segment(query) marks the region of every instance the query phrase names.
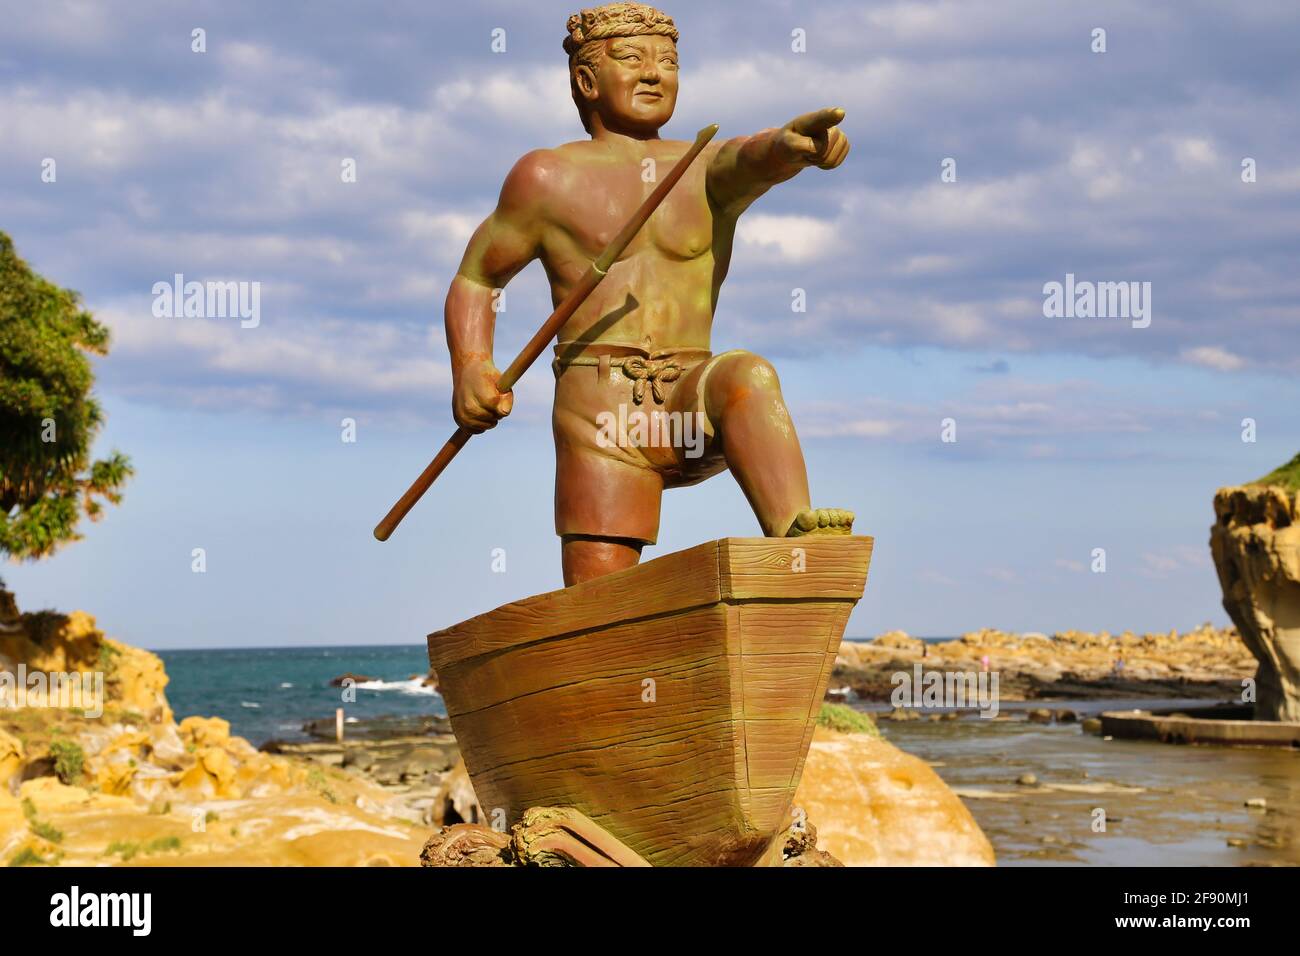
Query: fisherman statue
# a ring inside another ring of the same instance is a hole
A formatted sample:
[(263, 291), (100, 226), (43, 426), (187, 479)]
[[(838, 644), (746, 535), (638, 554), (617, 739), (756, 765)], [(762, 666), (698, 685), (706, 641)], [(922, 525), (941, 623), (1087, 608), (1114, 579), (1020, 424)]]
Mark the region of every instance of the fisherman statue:
[[(766, 537), (850, 532), (854, 515), (846, 510), (811, 508), (805, 461), (772, 364), (749, 351), (710, 352), (710, 333), (719, 292), (729, 267), (738, 217), (768, 189), (811, 166), (828, 170), (841, 165), (849, 151), (839, 108), (824, 108), (798, 117), (781, 127), (708, 145), (585, 302), (560, 329), (554, 357), (555, 525), (562, 542), (563, 579), (567, 586), (637, 564), (644, 545), (656, 542), (663, 488), (694, 484), (729, 467), (752, 507)], [(446, 298), (445, 321), (453, 375), (453, 415), (472, 434), (491, 428), (511, 410), (513, 395), (500, 390), (493, 356), (494, 298), (531, 260), (541, 259), (557, 304), (655, 185), (654, 171), (667, 169), (681, 158), (691, 143), (660, 138), (659, 131), (672, 116), (679, 88), (678, 31), (670, 17), (642, 3), (613, 3), (569, 17), (566, 41), (573, 99), (590, 138), (524, 154), (506, 177), (496, 208), (474, 233)], [(663, 414), (663, 421), (701, 422), (702, 448), (666, 440), (638, 447), (636, 442), (610, 441), (601, 424), (620, 414), (625, 422), (629, 410)]]
[[(573, 100), (590, 138), (528, 153), (508, 173), (495, 210), (475, 231), (447, 295), (445, 313), (457, 430), (374, 531), (383, 541), (472, 436), (492, 428), (512, 410), (514, 383), (554, 342), (555, 527), (561, 539), (564, 588), (519, 600), (428, 635), (430, 660), (481, 811), (475, 821), (444, 826), (424, 848), (426, 865), (734, 866), (834, 864), (793, 802), (848, 616), (865, 586), (873, 539), (852, 535), (852, 512), (811, 506), (804, 458), (772, 364), (747, 350), (712, 353), (709, 335), (739, 216), (768, 189), (808, 168), (835, 169), (849, 153), (840, 108), (817, 109), (778, 128), (714, 143), (717, 126), (705, 127), (692, 142), (660, 139), (678, 93), (677, 29), (670, 17), (642, 3), (613, 3), (569, 17), (566, 43)], [(736, 477), (761, 526), (763, 538), (723, 538), (639, 564), (643, 547), (657, 539), (663, 489), (697, 483), (726, 468)], [(492, 350), (500, 291), (535, 258), (543, 262), (555, 309), (512, 363), (499, 371)]]

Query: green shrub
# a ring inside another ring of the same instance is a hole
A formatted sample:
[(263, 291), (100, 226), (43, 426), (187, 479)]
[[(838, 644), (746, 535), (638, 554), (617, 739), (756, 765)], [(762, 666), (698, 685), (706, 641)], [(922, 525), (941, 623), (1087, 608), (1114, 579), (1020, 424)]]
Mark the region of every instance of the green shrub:
[(879, 737), (879, 731), (874, 721), (869, 714), (855, 710), (847, 705), (831, 703), (823, 703), (816, 724), (839, 732), (850, 733), (863, 733)]
[(137, 842), (114, 841), (104, 850), (103, 856), (109, 856), (118, 855), (123, 862), (130, 861), (140, 850), (142, 846)]
[(10, 867), (18, 867), (32, 865), (44, 865), (48, 862), (30, 847), (25, 847), (11, 858), (7, 865)]
[(1300, 490), (1300, 453), (1297, 453), (1289, 462), (1279, 467), (1267, 475), (1251, 483), (1257, 485), (1277, 485), (1292, 491)]
[(32, 833), (41, 838), (55, 844), (61, 843), (64, 837), (64, 833), (47, 822), (43, 822), (34, 819), (29, 822), (29, 827)]
[(56, 775), (61, 782), (70, 786), (79, 783), (85, 774), (85, 755), (81, 746), (74, 741), (62, 739), (55, 739), (50, 746), (50, 756), (54, 759)]

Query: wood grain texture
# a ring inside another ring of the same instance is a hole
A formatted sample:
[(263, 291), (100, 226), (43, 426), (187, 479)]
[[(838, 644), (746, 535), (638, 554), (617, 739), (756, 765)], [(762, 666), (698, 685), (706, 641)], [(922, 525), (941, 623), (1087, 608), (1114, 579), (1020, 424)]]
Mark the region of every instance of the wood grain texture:
[(764, 857), (791, 804), (847, 616), (862, 590), (870, 557), (871, 538), (799, 539), (804, 571), (795, 571), (788, 539), (727, 539), (709, 543), (576, 587), (525, 599), (430, 636), (430, 655), (480, 803), (489, 814), (500, 807), (511, 824), (530, 806), (573, 807), (654, 865), (751, 865)]
[(721, 599), (719, 584), (719, 541), (713, 541), (584, 583), (517, 601), (429, 635), (428, 642), (431, 665), (436, 669), (468, 657), (624, 621), (654, 616), (714, 603)]
[[(730, 538), (719, 540), (722, 599), (739, 600), (762, 598), (807, 598), (811, 586), (819, 598), (860, 599), (863, 594), (874, 538), (862, 536), (813, 536), (790, 539), (774, 538)], [(795, 571), (796, 555), (800, 550), (803, 571)], [(809, 585), (804, 575), (815, 577), (816, 585)]]

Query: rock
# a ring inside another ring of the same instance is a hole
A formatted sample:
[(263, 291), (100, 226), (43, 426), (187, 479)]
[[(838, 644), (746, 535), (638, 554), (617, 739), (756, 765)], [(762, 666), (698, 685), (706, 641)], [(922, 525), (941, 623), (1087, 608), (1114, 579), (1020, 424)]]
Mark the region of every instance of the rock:
[(893, 721), (912, 721), (921, 719), (921, 715), (916, 710), (905, 708), (895, 708), (888, 713), (883, 715), (881, 718)]
[(826, 851), (847, 866), (990, 866), (996, 864), (992, 847), (962, 802), (925, 762), (901, 751), (882, 738), (859, 734), (842, 734), (817, 726), (794, 803), (817, 825), (819, 849)]
[(1031, 773), (1021, 774), (1016, 780), (1016, 784), (1024, 786), (1037, 786), (1039, 782), (1037, 776)]
[(1259, 809), (1263, 809), (1267, 807), (1267, 802), (1265, 798), (1250, 798), (1245, 801), (1245, 806), (1249, 808)]
[(85, 674), (92, 679), (88, 689), (94, 688), (94, 675), (103, 674), (104, 706), (109, 704), (141, 715), (155, 722), (171, 722), (172, 716), (164, 694), (167, 678), (161, 659), (150, 652), (109, 639), (97, 627), (93, 617), (79, 610), (66, 614), (49, 611), (19, 614), (12, 594), (0, 588), (0, 668), (12, 672), (21, 662), (29, 672), (36, 671)]
[(343, 686), (345, 681), (351, 681), (354, 685), (373, 682), (379, 679), (371, 676), (360, 675), (349, 672), (334, 678), (330, 682), (330, 686), (335, 687), (339, 687)]
[(445, 826), (459, 823), (479, 823), (486, 818), (479, 805), (463, 759), (459, 757), (454, 767), (444, 775), (435, 792), (434, 799), (429, 811), (431, 824)]
[(1100, 733), (1102, 729), (1102, 722), (1099, 718), (1091, 717), (1083, 720), (1081, 726), (1083, 731), (1089, 733)]
[(166, 723), (154, 728), (149, 745), (150, 755), (154, 762), (167, 769), (178, 770), (192, 765), (193, 759), (174, 724)]
[(1300, 494), (1272, 484), (1220, 488), (1214, 499), (1215, 520), (1209, 543), (1223, 593), (1223, 606), (1235, 624), (1243, 640), (1257, 661), (1255, 719), (1275, 721), (1300, 721), (1300, 500)]
[(1053, 719), (1052, 712), (1044, 708), (1038, 708), (1027, 711), (1027, 717), (1029, 721), (1037, 723), (1051, 723)]
[(1072, 723), (1078, 721), (1078, 715), (1074, 710), (1064, 708), (1053, 711), (1054, 720), (1061, 723)]
[(180, 724), (178, 730), (181, 739), (198, 747), (219, 746), (230, 739), (230, 723), (219, 717), (206, 718), (197, 716), (186, 717)]
[(6, 788), (9, 781), (21, 771), (24, 765), (24, 750), (22, 742), (0, 728), (0, 789)]
[[(8, 847), (0, 861), (10, 860), (29, 844), (48, 861), (81, 867), (132, 862), (168, 862), (182, 853), (187, 864), (251, 866), (296, 865), (415, 865), (422, 842), (421, 809), (365, 779), (320, 768), (301, 759), (258, 752), (219, 718), (190, 717), (177, 726), (166, 699), (167, 674), (156, 656), (106, 638), (88, 614), (18, 614), (7, 591), (0, 592), (0, 667), (104, 673), (105, 700), (101, 717), (85, 706), (29, 706), (19, 715), (0, 714), (0, 847)], [(448, 766), (444, 717), (413, 720), (423, 736), (405, 747), (421, 751), (422, 766)], [(57, 778), (49, 744), (56, 737), (81, 749), (84, 770), (66, 784)], [(23, 801), (65, 836), (56, 846), (32, 834)], [(21, 724), (24, 744), (10, 733), (9, 723)], [(105, 855), (106, 846), (119, 846), (120, 852)]]
[(371, 751), (358, 747), (346, 749), (342, 759), (342, 767), (353, 769), (361, 773), (366, 773), (376, 766), (377, 759)]
[(22, 768), (20, 776), (20, 782), (46, 777), (54, 777), (56, 773), (55, 766), (55, 761), (53, 757), (47, 755), (39, 757), (34, 757), (28, 760)]
[(924, 643), (920, 638), (915, 638), (900, 630), (893, 630), (877, 636), (871, 643), (886, 648), (918, 651), (923, 648)]
[(88, 803), (91, 799), (91, 792), (81, 787), (65, 785), (55, 777), (43, 776), (23, 782), (19, 790), (19, 800), (30, 800), (39, 813), (44, 813), (51, 810), (59, 810)]

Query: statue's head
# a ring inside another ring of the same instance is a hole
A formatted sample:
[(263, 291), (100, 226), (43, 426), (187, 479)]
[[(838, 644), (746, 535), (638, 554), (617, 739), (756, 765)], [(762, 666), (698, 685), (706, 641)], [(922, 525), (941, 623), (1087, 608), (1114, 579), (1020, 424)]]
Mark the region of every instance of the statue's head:
[(572, 94), (587, 132), (593, 132), (592, 115), (598, 115), (606, 129), (636, 135), (652, 134), (668, 121), (674, 110), (678, 86), (676, 41), (679, 35), (671, 17), (647, 5), (633, 2), (618, 2), (587, 10), (569, 17), (564, 48), (568, 54)]

